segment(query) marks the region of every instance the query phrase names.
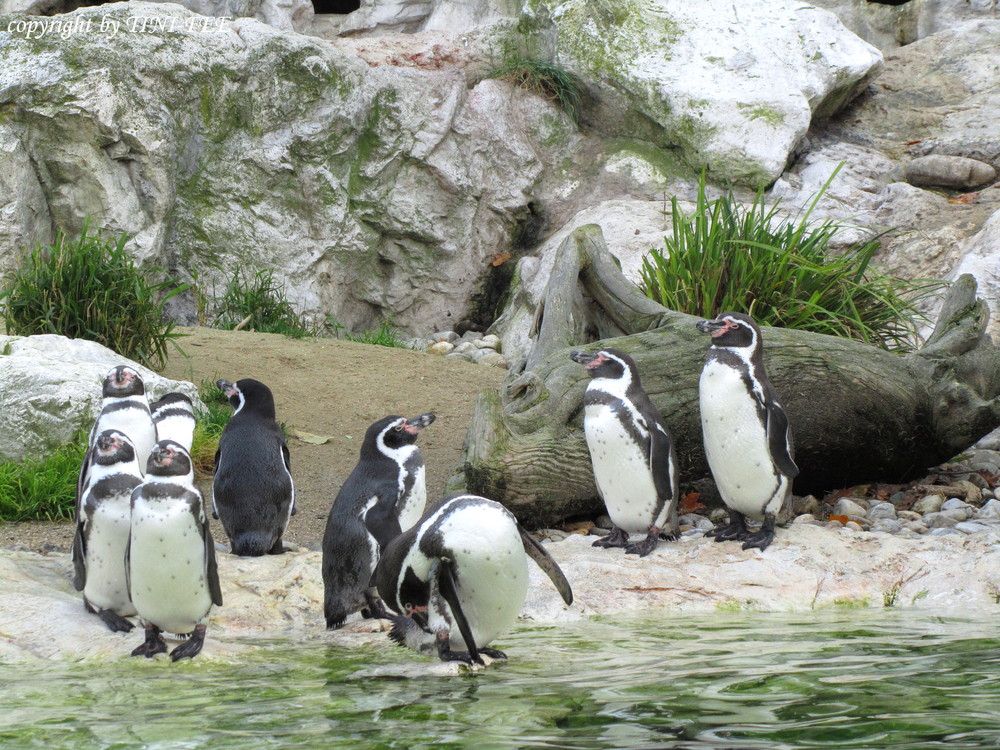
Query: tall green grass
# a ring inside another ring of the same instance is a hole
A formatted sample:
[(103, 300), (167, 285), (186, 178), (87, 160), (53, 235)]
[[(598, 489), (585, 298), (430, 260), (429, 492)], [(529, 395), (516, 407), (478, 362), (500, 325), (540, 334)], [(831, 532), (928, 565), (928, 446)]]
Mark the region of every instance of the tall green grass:
[(221, 297), (216, 299), (217, 312), (214, 327), (231, 331), (242, 323), (242, 328), (267, 333), (277, 333), (299, 338), (310, 336), (316, 333), (294, 309), (286, 297), (284, 287), (275, 279), (273, 270), (260, 270), (255, 272), (237, 271), (228, 281)]
[(73, 441), (61, 447), (44, 457), (27, 459), (23, 462), (6, 461), (0, 462), (0, 522), (18, 522), (32, 520), (46, 520), (50, 521), (71, 520), (74, 516), (77, 478), (86, 450), (87, 435), (82, 431)]
[(706, 198), (704, 176), (700, 181), (696, 209), (686, 216), (675, 197), (671, 199), (672, 235), (665, 237), (664, 249), (653, 249), (644, 260), (641, 272), (643, 290), (649, 297), (670, 309), (709, 318), (726, 311), (746, 312), (763, 325), (786, 327), (855, 339), (890, 350), (911, 350), (918, 342), (917, 329), (924, 316), (917, 310), (918, 301), (940, 292), (946, 282), (927, 280), (906, 280), (883, 273), (871, 265), (882, 235), (872, 232), (869, 238), (843, 250), (833, 251), (831, 241), (845, 226), (829, 219), (813, 223), (808, 219), (839, 168), (796, 221), (780, 217), (777, 203), (768, 208), (761, 192), (750, 205), (741, 205), (730, 191), (711, 202)]
[(129, 236), (124, 234), (113, 240), (89, 233), (89, 219), (77, 238), (70, 239), (60, 231), (51, 246), (38, 246), (12, 275), (0, 293), (0, 302), (8, 335), (54, 334), (97, 341), (125, 357), (136, 360), (154, 369), (161, 368), (166, 359), (168, 342), (177, 348), (173, 322), (165, 319), (164, 304), (169, 298), (188, 287), (171, 279), (157, 282), (152, 277), (164, 275), (160, 269), (145, 270), (137, 267), (125, 249)]
[(484, 77), (505, 80), (520, 88), (555, 102), (576, 124), (580, 122), (584, 88), (583, 80), (557, 63), (540, 59), (515, 56), (487, 72)]
[(198, 415), (194, 431), (191, 453), (196, 478), (203, 479), (211, 478), (214, 472), (214, 461), (221, 434), (232, 415), (232, 408), (226, 396), (215, 384), (215, 379), (204, 379), (199, 385), (199, 396), (206, 408), (205, 412)]

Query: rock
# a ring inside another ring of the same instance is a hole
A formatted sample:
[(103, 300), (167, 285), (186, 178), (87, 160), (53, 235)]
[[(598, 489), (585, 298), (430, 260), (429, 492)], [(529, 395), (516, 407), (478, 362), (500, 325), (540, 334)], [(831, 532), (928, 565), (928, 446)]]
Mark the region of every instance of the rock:
[(831, 114), (860, 91), (881, 62), (881, 53), (846, 30), (832, 13), (782, 0), (762, 5), (751, 0), (705, 0), (695, 3), (673, 0), (621, 4), (611, 13), (595, 0), (567, 0), (554, 6), (550, 17), (555, 27), (558, 57), (584, 78), (597, 83), (602, 106), (595, 118), (604, 130), (653, 141), (657, 146), (679, 148), (684, 160), (696, 167), (704, 165), (715, 179), (764, 187), (780, 175), (813, 118)]
[(476, 340), (475, 345), (481, 348), (485, 348), (495, 350), (499, 350), (501, 344), (499, 337), (493, 334), (487, 334), (481, 339)]
[(963, 533), (952, 527), (940, 527), (931, 529), (928, 533), (929, 536), (941, 537), (942, 536), (961, 536)]
[(885, 520), (895, 520), (897, 517), (896, 508), (889, 502), (876, 502), (869, 507), (867, 513), (867, 518), (872, 521)]
[(942, 512), (932, 512), (925, 515), (923, 519), (924, 524), (931, 530), (943, 528), (949, 528), (955, 526), (959, 520), (952, 516)]
[(4, 415), (0, 423), (0, 457), (21, 461), (24, 457), (56, 448), (73, 440), (80, 429), (89, 430), (102, 406), (101, 384), (107, 371), (117, 365), (129, 365), (140, 373), (151, 401), (175, 390), (189, 395), (199, 410), (203, 409), (196, 386), (189, 382), (169, 380), (95, 342), (54, 335), (38, 335), (27, 337), (0, 336), (0, 412)]
[(813, 514), (809, 513), (798, 515), (793, 518), (792, 523), (793, 524), (815, 523), (817, 520)]
[(455, 346), (447, 341), (438, 341), (430, 346), (427, 351), (432, 354), (439, 355), (446, 355), (452, 353), (455, 348)]
[(913, 506), (913, 510), (922, 514), (934, 513), (939, 511), (945, 501), (944, 496), (933, 494), (920, 499)]
[(834, 515), (842, 515), (852, 517), (865, 518), (867, 514), (866, 501), (862, 498), (855, 498), (843, 497), (838, 499), (831, 513)]
[(963, 521), (956, 524), (954, 528), (959, 531), (966, 534), (973, 534), (983, 532), (990, 532), (994, 530), (992, 526), (985, 524), (968, 521)]
[(466, 341), (462, 341), (454, 347), (453, 353), (457, 354), (470, 353), (474, 352), (478, 349), (472, 342)]
[(907, 521), (919, 521), (923, 518), (921, 513), (910, 510), (901, 510), (897, 512), (897, 516), (900, 520)]
[(871, 531), (875, 532), (876, 531), (894, 534), (898, 533), (904, 529), (903, 523), (896, 519), (892, 518), (880, 518), (872, 524)]
[(864, 530), (863, 526), (858, 522), (854, 520), (849, 520), (845, 525), (844, 523), (844, 528), (853, 531), (860, 532)]
[(1000, 500), (993, 498), (988, 501), (977, 511), (976, 516), (977, 519), (1000, 519)]
[(990, 165), (977, 160), (963, 157), (938, 154), (915, 158), (906, 165), (906, 179), (910, 184), (921, 187), (937, 187), (968, 190), (993, 182), (997, 176), (996, 170)]
[(429, 337), (431, 341), (436, 343), (441, 342), (456, 344), (460, 339), (459, 335), (453, 331), (442, 331), (440, 332), (434, 333)]
[(973, 474), (969, 480), (961, 479), (954, 482), (954, 485), (964, 491), (966, 504), (973, 506), (978, 506), (982, 503), (983, 495), (983, 489), (975, 483), (972, 479), (983, 480), (978, 474)]
[[(983, 297), (990, 309), (991, 322), (987, 330), (996, 338), (1000, 333), (1000, 280), (996, 272), (997, 259), (1000, 255), (1000, 209), (987, 220), (978, 233), (963, 245), (964, 256), (954, 269), (954, 273), (967, 273), (976, 278), (980, 285)], [(1000, 470), (1000, 461), (995, 459), (987, 462), (979, 458), (980, 450), (977, 454), (977, 464), (985, 464), (995, 466)], [(999, 439), (988, 443), (985, 447), (1000, 444)], [(982, 439), (988, 441), (989, 435)]]
[(820, 511), (820, 504), (817, 498), (813, 494), (800, 497), (793, 497), (793, 515), (800, 516), (806, 514), (814, 516)]
[(928, 531), (928, 525), (921, 520), (917, 521), (909, 521), (904, 524), (904, 528), (909, 531), (918, 534), (926, 534)]

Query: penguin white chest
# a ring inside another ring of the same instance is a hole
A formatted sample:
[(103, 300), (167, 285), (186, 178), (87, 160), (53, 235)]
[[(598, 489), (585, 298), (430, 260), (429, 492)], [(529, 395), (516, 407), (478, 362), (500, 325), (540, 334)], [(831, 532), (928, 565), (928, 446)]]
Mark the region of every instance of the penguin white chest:
[(765, 424), (761, 419), (756, 402), (739, 371), (731, 366), (713, 360), (706, 363), (699, 381), (699, 402), (706, 455), (713, 477), (721, 495), (728, 506), (753, 519), (762, 520), (765, 511), (776, 512), (784, 498), (787, 481), (777, 472), (770, 454)]
[(169, 633), (182, 634), (191, 632), (195, 626), (206, 619), (212, 603), (208, 585), (204, 541), (198, 523), (185, 502), (146, 502), (140, 498), (134, 503), (132, 517), (130, 559), (131, 594), (133, 603), (143, 621), (152, 623)]
[(401, 465), (400, 480), (400, 488), (401, 494), (397, 509), (397, 515), (401, 531), (406, 531), (419, 521), (425, 511), (427, 495), (425, 466), (415, 446), (410, 446), (411, 450)]
[(125, 554), (130, 532), (131, 511), (129, 491), (102, 500), (94, 509), (88, 523), (86, 562), (87, 577), (83, 593), (87, 600), (100, 609), (109, 609), (123, 616), (135, 615), (136, 611), (130, 599), (126, 579)]
[(615, 525), (629, 533), (646, 533), (654, 522), (658, 499), (647, 451), (636, 442), (636, 436), (629, 431), (611, 406), (602, 404), (587, 404), (585, 409), (584, 430), (593, 465), (596, 484), (606, 505), (608, 513)]

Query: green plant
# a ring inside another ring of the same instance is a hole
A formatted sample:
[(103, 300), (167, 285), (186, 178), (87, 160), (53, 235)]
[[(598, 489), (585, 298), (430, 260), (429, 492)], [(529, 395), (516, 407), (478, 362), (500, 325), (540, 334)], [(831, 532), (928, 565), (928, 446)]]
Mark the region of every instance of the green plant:
[(386, 316), (377, 328), (357, 333), (351, 333), (338, 321), (332, 317), (328, 317), (326, 325), (333, 335), (348, 341), (384, 346), (394, 348), (409, 348), (407, 343), (403, 338), (403, 334), (393, 323), (391, 316)]
[(578, 125), (580, 120), (584, 86), (580, 78), (556, 63), (534, 58), (512, 57), (503, 64), (487, 72), (484, 77), (505, 80), (518, 87), (553, 101)]
[(77, 479), (86, 449), (87, 435), (82, 431), (74, 440), (43, 457), (26, 459), (22, 462), (8, 461), (0, 462), (0, 522), (17, 522), (33, 520), (46, 520), (51, 521), (66, 520), (74, 518)]
[(880, 233), (837, 253), (830, 248), (831, 240), (845, 225), (828, 219), (810, 224), (809, 216), (841, 167), (837, 168), (798, 220), (783, 219), (777, 215), (779, 204), (766, 207), (762, 191), (749, 206), (741, 205), (730, 191), (711, 202), (706, 197), (704, 174), (700, 181), (696, 208), (690, 216), (684, 214), (675, 198), (671, 198), (672, 234), (665, 238), (665, 250), (654, 249), (644, 260), (641, 272), (643, 292), (669, 309), (709, 318), (726, 311), (748, 312), (762, 325), (786, 327), (851, 338), (892, 350), (908, 350), (917, 344), (918, 323), (926, 318), (916, 308), (921, 300), (940, 291), (946, 282), (902, 279), (878, 271), (870, 263), (879, 246)]
[(38, 246), (12, 275), (0, 293), (7, 333), (15, 335), (54, 334), (97, 341), (125, 357), (137, 360), (155, 369), (162, 367), (166, 358), (168, 342), (181, 351), (174, 340), (183, 334), (174, 333), (174, 323), (165, 319), (164, 304), (171, 297), (188, 287), (169, 278), (160, 282), (151, 281), (152, 275), (164, 276), (161, 268), (139, 269), (125, 250), (129, 235), (123, 234), (116, 240), (102, 238), (98, 233), (89, 234), (89, 218), (85, 223), (78, 238), (69, 239), (60, 231), (51, 246)]
[(284, 287), (275, 279), (273, 270), (260, 270), (255, 272), (238, 271), (228, 280), (222, 297), (216, 300), (217, 312), (214, 327), (229, 330), (239, 327), (266, 333), (277, 333), (299, 338), (313, 335), (314, 331), (294, 309), (285, 296)]
[(232, 408), (226, 396), (216, 385), (214, 380), (206, 379), (199, 383), (199, 396), (207, 410), (198, 415), (194, 431), (191, 454), (196, 477), (203, 479), (210, 478), (214, 472), (215, 454), (218, 448), (219, 439), (225, 426), (232, 416)]

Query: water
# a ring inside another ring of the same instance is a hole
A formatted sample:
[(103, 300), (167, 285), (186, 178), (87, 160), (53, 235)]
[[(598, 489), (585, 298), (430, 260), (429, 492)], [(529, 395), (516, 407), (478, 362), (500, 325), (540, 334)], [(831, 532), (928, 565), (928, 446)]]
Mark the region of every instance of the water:
[(429, 677), (423, 671), (431, 662), (390, 644), (351, 651), (315, 640), (303, 644), (275, 643), (230, 666), (206, 660), (177, 664), (126, 659), (107, 663), (43, 665), (0, 665), (0, 745), (4, 748), (243, 748), (566, 748), (865, 748), (1000, 748), (1000, 622), (995, 612), (975, 618), (946, 617), (906, 610), (842, 610), (794, 615), (731, 613), (677, 617), (668, 612), (585, 621), (556, 627), (522, 627), (497, 644), (509, 653), (510, 661), (471, 675)]

